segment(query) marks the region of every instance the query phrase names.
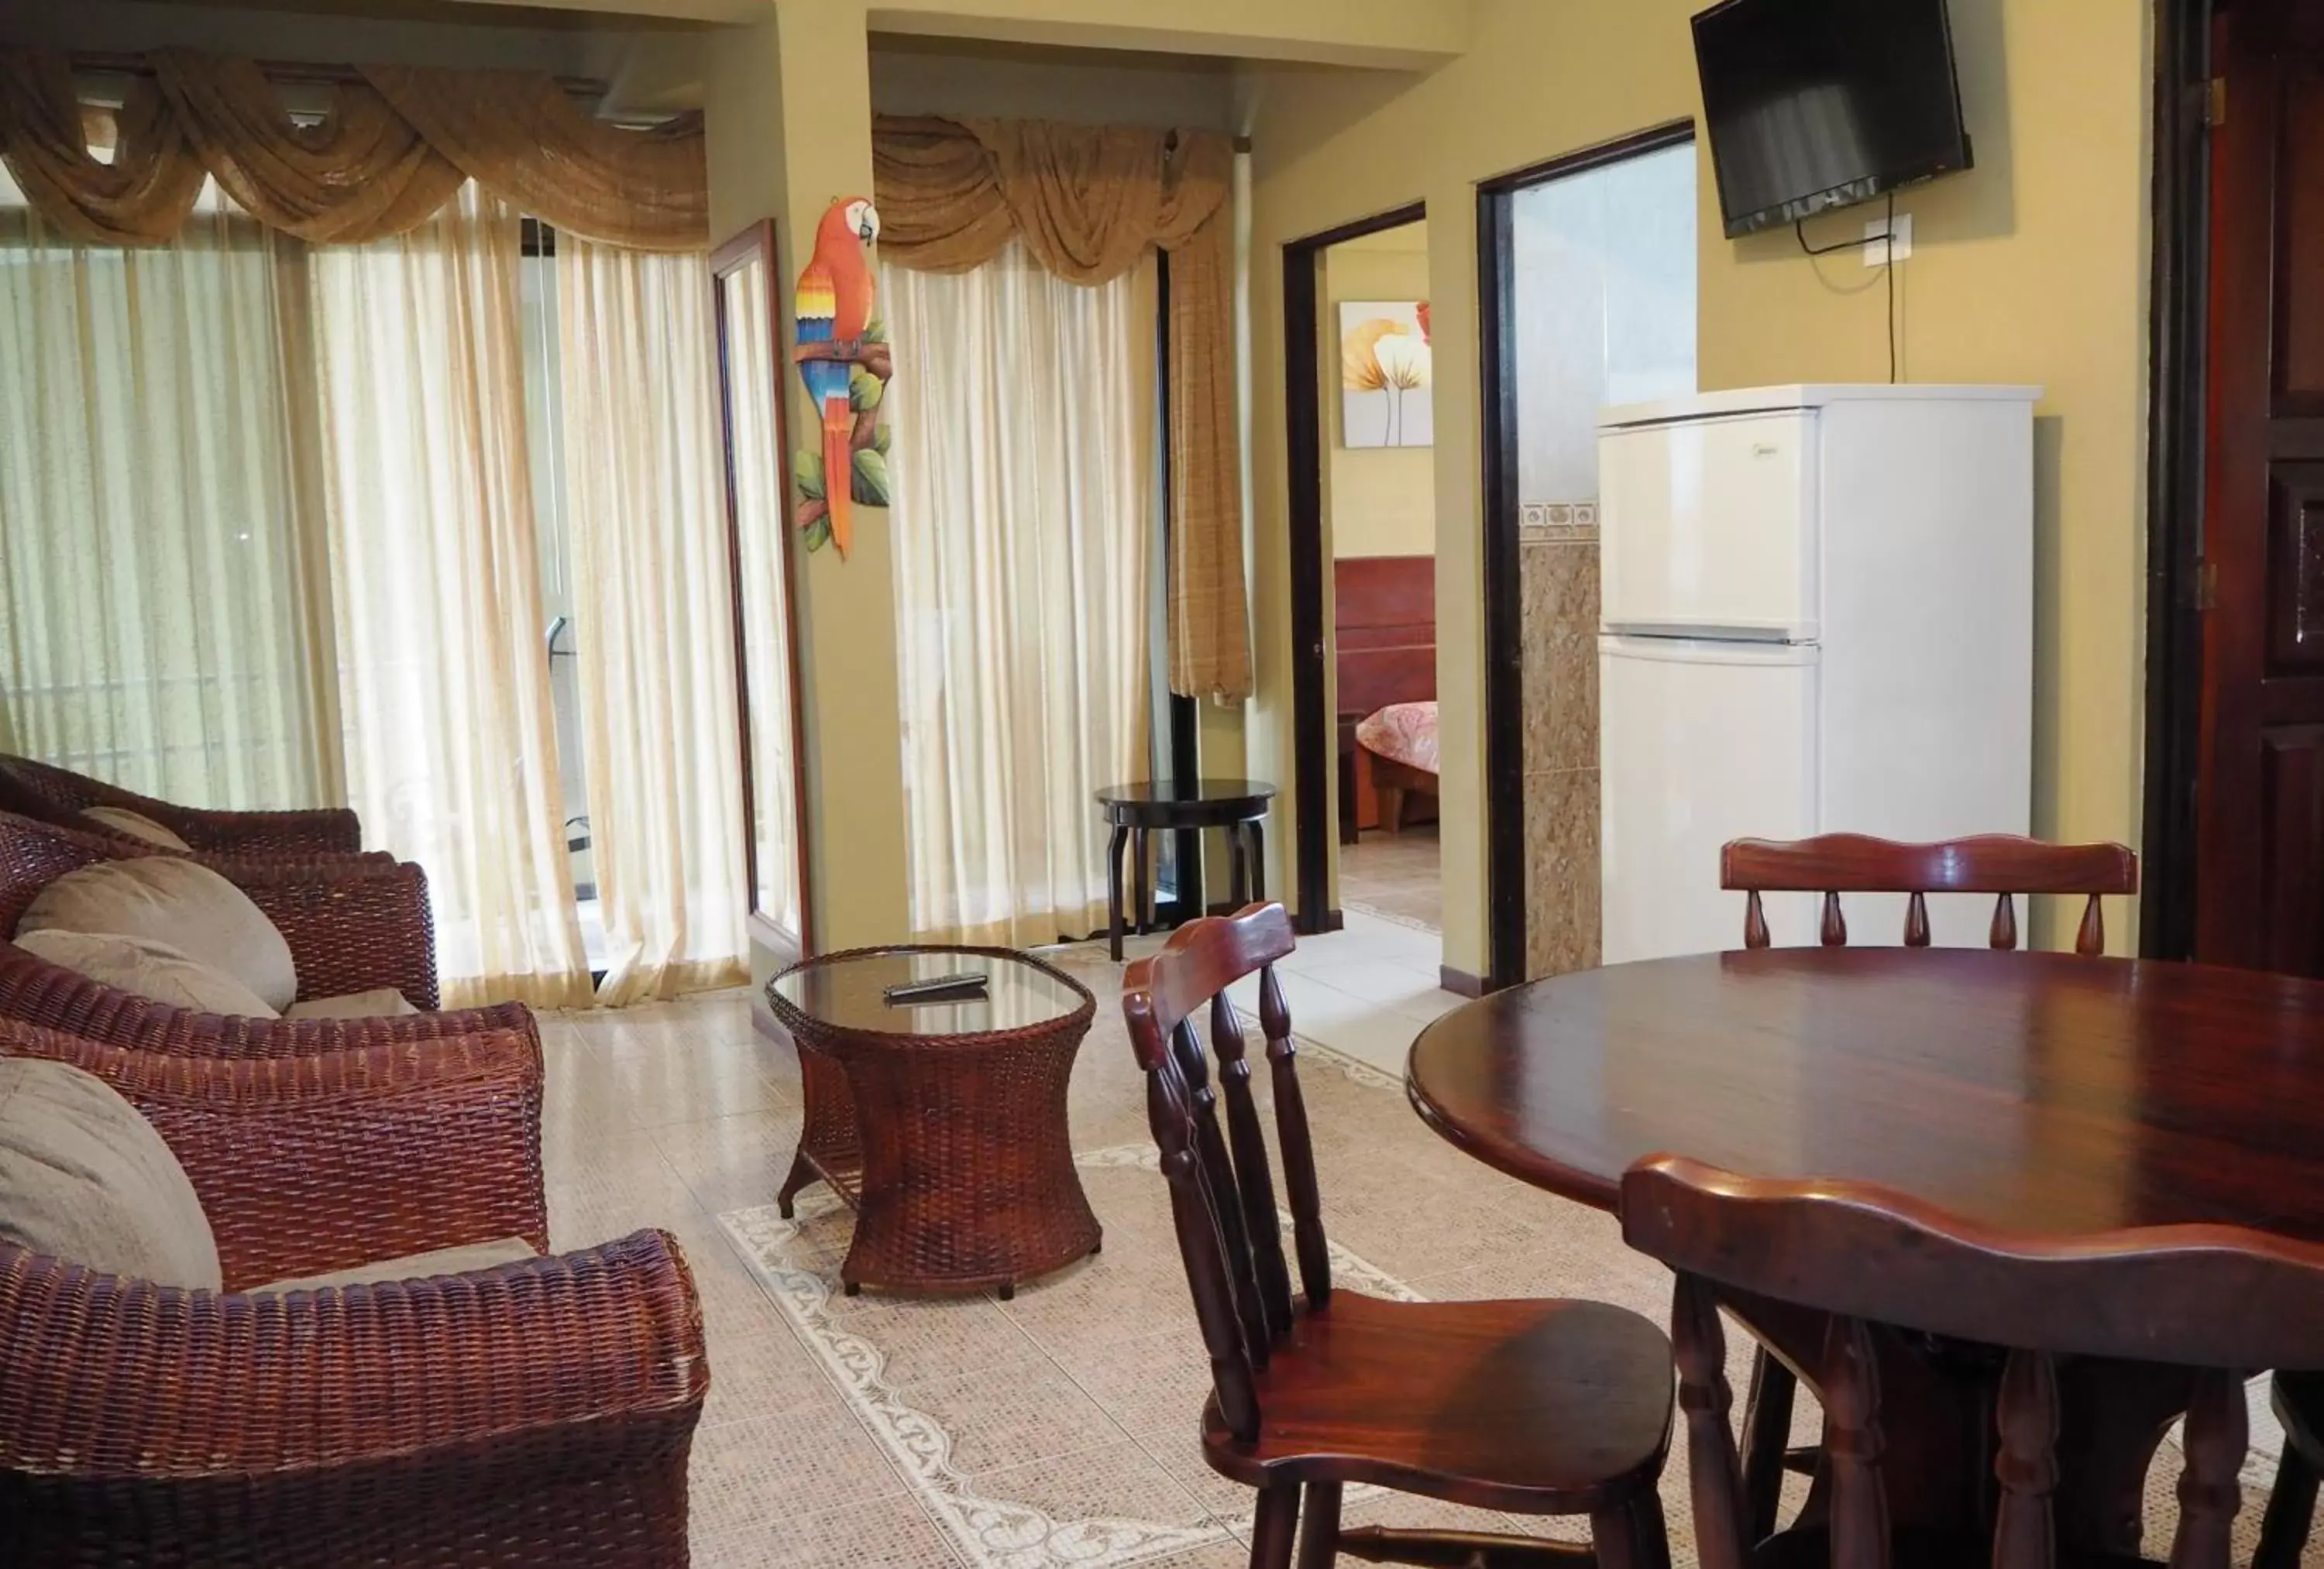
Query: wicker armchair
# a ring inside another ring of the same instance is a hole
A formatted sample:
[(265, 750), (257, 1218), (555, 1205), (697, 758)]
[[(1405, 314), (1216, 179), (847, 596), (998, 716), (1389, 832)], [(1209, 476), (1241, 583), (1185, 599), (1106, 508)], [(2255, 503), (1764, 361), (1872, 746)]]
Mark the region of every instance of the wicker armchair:
[(40, 890), (64, 873), (100, 860), (170, 854), (0, 812), (0, 1014), (125, 1047), (205, 1056), (273, 1057), (503, 1029), (535, 1034), (530, 1011), (516, 1004), (437, 1013), (440, 999), (425, 874), (416, 864), (354, 860), (343, 856), (244, 858), (196, 857), (241, 887), (284, 935), (293, 955), (302, 998), (343, 996), (392, 986), (424, 1012), (413, 1016), (298, 1021), (213, 1015), (176, 1008), (103, 986), (20, 950), (5, 940)]
[(547, 1243), (539, 1142), (542, 1061), (537, 1041), (512, 1032), (282, 1060), (237, 1061), (160, 1057), (0, 1023), (0, 1051), (65, 1060), (107, 1080), (141, 1108), (184, 1164), (217, 1234), (226, 1293), (164, 1289), (0, 1245), (0, 1564), (678, 1565), (686, 1563), (687, 1460), (708, 1378), (698, 1303), (683, 1257), (665, 1233), (646, 1231), (592, 1249), (451, 1277), (257, 1298), (237, 1294), (264, 1282), (513, 1234)]
[(46, 821), (84, 828), (91, 826), (78, 814), (91, 806), (113, 806), (133, 811), (171, 830), (196, 850), (235, 855), (285, 853), (313, 854), (355, 853), (363, 850), (357, 814), (346, 809), (238, 812), (185, 807), (147, 797), (97, 779), (23, 757), (0, 754), (0, 809)]

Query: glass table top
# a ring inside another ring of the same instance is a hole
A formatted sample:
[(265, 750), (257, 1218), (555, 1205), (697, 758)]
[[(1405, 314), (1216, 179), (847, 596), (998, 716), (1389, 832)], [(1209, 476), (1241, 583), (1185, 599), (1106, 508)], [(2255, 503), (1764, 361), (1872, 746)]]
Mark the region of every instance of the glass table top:
[[(940, 948), (881, 950), (846, 957), (812, 959), (774, 977), (768, 985), (769, 995), (825, 1025), (852, 1032), (904, 1036), (966, 1035), (1013, 1031), (1065, 1019), (1088, 1004), (1088, 994), (1060, 976), (1025, 959)], [(983, 995), (891, 1005), (883, 995), (889, 986), (964, 972), (985, 974), (989, 983)]]

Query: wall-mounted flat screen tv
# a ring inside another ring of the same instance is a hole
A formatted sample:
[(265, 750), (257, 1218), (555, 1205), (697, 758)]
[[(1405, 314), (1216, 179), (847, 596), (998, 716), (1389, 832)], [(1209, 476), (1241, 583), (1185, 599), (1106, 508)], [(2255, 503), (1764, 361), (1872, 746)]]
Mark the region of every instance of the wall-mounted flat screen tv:
[(1900, 187), (1972, 167), (1971, 146), (1963, 124), (1946, 0), (1725, 0), (1692, 19), (1708, 131), (1727, 234), (1732, 237), (1872, 198)]

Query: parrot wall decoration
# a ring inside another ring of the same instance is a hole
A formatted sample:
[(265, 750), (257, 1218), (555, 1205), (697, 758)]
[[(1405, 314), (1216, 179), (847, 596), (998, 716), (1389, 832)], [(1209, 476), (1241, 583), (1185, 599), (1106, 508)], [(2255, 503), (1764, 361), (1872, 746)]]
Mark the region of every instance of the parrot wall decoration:
[(868, 251), (879, 234), (879, 216), (869, 199), (858, 197), (834, 200), (818, 225), (812, 255), (798, 279), (795, 296), (796, 355), (800, 377), (814, 408), (817, 446), (799, 453), (794, 464), (800, 495), (798, 520), (812, 550), (828, 537), (844, 560), (851, 549), (853, 505), (886, 506), (885, 436), (877, 413), (891, 372), (890, 356), (874, 315), (875, 282)]

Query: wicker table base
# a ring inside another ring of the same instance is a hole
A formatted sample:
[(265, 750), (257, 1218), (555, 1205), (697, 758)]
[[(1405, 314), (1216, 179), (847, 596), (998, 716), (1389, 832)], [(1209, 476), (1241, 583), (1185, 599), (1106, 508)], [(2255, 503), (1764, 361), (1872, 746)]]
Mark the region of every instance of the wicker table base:
[[(1014, 1294), (1015, 1285), (1099, 1251), (1102, 1234), (1073, 1164), (1065, 1097), (1072, 1065), (1094, 1014), (1094, 997), (1064, 973), (1012, 950), (964, 949), (856, 950), (816, 959), (770, 983), (770, 1003), (799, 1045), (807, 1112), (801, 1142), (778, 1200), (786, 1217), (799, 1189), (824, 1179), (857, 1212), (853, 1240), (840, 1271), (844, 1290), (853, 1296), (865, 1286), (910, 1291)], [(907, 954), (1000, 973), (1003, 966), (1023, 966), (1079, 1002), (1067, 1012), (1013, 1027), (973, 1028), (976, 1007), (893, 1010), (896, 1023), (871, 1029), (786, 994), (785, 982), (815, 967), (895, 962)], [(918, 1017), (969, 1025), (922, 1035), (897, 1032)]]

